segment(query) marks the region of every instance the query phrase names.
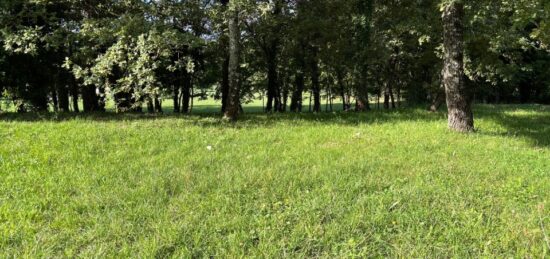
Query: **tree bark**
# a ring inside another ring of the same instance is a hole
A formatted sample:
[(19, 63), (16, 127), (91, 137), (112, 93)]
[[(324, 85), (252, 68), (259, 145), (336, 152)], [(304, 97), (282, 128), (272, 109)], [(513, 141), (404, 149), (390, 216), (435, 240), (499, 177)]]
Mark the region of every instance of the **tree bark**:
[(59, 108), (61, 112), (68, 112), (69, 110), (69, 94), (68, 89), (66, 85), (60, 85), (58, 89)]
[(148, 113), (153, 113), (155, 112), (155, 108), (154, 106), (152, 97), (147, 97), (147, 109)]
[(191, 88), (191, 76), (186, 70), (183, 75), (182, 99), (181, 104), (181, 112), (187, 114), (190, 112), (190, 108)]
[(163, 113), (162, 104), (161, 100), (160, 99), (156, 94), (154, 97), (154, 102), (155, 112), (158, 113)]
[(305, 86), (305, 62), (304, 58), (303, 47), (301, 52), (297, 54), (296, 58), (296, 62), (298, 66), (295, 76), (295, 87), (291, 99), (291, 104), (290, 108), (291, 112), (301, 112), (303, 108), (303, 93)]
[(463, 24), (464, 16), (464, 4), (459, 1), (453, 1), (444, 8), (442, 17), (444, 28), (444, 57), (443, 82), (446, 93), (446, 99), (448, 110), (448, 125), (450, 129), (460, 132), (470, 132), (474, 131), (474, 124), (473, 113), (471, 107), (471, 94), (465, 83), (463, 58), (464, 48)]
[(268, 98), (266, 108), (266, 112), (280, 111), (279, 110), (280, 107), (279, 94), (278, 95), (279, 90), (277, 68), (277, 64), (276, 60), (277, 54), (276, 45), (272, 45), (266, 52), (267, 60), (267, 77), (268, 81), (267, 98)]
[(321, 90), (319, 78), (319, 67), (316, 50), (314, 50), (313, 59), (312, 58), (311, 69), (312, 90), (313, 98), (313, 112), (321, 112), (321, 98), (320, 94)]
[(82, 91), (83, 104), (85, 113), (86, 112), (91, 112), (98, 111), (100, 110), (99, 105), (99, 99), (96, 93), (96, 87), (94, 86), (85, 86)]
[(336, 73), (340, 95), (342, 99), (343, 107), (343, 111), (348, 111), (352, 108), (349, 106), (349, 102), (346, 93), (345, 85), (343, 80), (343, 73), (342, 71), (338, 69), (336, 72)]
[(282, 93), (281, 110), (283, 113), (287, 111), (288, 98), (289, 94), (288, 81), (289, 80), (286, 76), (284, 81)]
[(395, 98), (393, 88), (391, 84), (389, 86), (389, 94), (391, 102), (391, 108), (394, 109), (396, 108)]
[(238, 4), (234, 6), (230, 6), (228, 19), (229, 35), (229, 61), (228, 72), (229, 83), (228, 96), (224, 118), (230, 121), (236, 121), (239, 113), (240, 99), (239, 69), (240, 63), (240, 35), (241, 33), (239, 27), (239, 11), (237, 10)]
[(390, 98), (389, 87), (388, 83), (385, 83), (384, 94), (384, 109), (389, 110), (390, 108)]
[(73, 108), (73, 112), (79, 113), (79, 107), (78, 103), (79, 95), (78, 86), (76, 81), (71, 75), (71, 81), (70, 79), (71, 84), (70, 89), (72, 100)]
[(304, 83), (305, 79), (304, 75), (302, 71), (298, 71), (295, 76), (295, 88), (292, 95), (291, 100), (291, 104), (290, 108), (291, 112), (300, 112), (302, 111), (303, 103), (303, 92), (305, 84)]
[(356, 110), (359, 112), (363, 112), (368, 111), (372, 108), (370, 108), (370, 103), (368, 89), (368, 79), (367, 77), (368, 69), (367, 65), (363, 65), (361, 69), (360, 81), (356, 88)]
[(309, 110), (307, 111), (311, 112), (312, 110), (312, 98), (313, 94), (312, 91), (310, 91), (309, 96)]
[(58, 92), (57, 91), (57, 83), (52, 87), (51, 92), (52, 99), (54, 112), (56, 112), (57, 113), (59, 109)]
[(174, 84), (173, 87), (173, 109), (174, 113), (179, 113), (180, 111), (180, 105), (179, 100), (180, 92), (179, 94), (180, 86), (176, 84)]

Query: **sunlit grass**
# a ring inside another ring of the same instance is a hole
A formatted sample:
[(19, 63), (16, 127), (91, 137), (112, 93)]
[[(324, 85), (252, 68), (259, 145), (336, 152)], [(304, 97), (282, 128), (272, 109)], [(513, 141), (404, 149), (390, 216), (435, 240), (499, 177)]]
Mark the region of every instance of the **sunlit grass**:
[(543, 258), (550, 253), (544, 234), (550, 234), (550, 108), (545, 106), (477, 106), (476, 111), (477, 134), (467, 135), (447, 131), (445, 114), (412, 109), (389, 112), (268, 115), (248, 112), (235, 125), (222, 122), (207, 103), (202, 105), (204, 112), (197, 115), (98, 114), (0, 115), (0, 257), (193, 257), (284, 257), (378, 256), (383, 257), (526, 257)]

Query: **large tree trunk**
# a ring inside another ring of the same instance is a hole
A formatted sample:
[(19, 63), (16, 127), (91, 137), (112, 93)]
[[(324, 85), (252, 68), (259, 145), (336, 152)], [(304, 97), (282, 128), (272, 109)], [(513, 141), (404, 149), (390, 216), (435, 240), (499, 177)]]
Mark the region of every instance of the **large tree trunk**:
[(228, 70), (229, 82), (228, 97), (225, 111), (224, 118), (231, 121), (236, 121), (239, 113), (240, 99), (239, 69), (240, 59), (240, 40), (239, 17), (239, 11), (237, 10), (238, 4), (234, 4), (234, 6), (230, 6), (228, 19), (229, 35), (229, 63)]
[(465, 83), (463, 61), (464, 42), (463, 35), (464, 4), (460, 1), (453, 1), (444, 8), (442, 17), (444, 28), (444, 57), (443, 82), (446, 92), (446, 98), (448, 110), (448, 124), (450, 129), (462, 132), (470, 132), (474, 130), (474, 121), (471, 106), (471, 100), (470, 93)]

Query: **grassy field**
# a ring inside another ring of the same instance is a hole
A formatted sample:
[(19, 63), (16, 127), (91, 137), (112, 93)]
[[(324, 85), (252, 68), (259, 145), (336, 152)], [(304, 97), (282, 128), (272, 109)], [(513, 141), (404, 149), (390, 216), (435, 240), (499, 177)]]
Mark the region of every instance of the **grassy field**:
[(209, 114), (211, 106), (197, 106), (199, 114), (190, 116), (162, 115), (20, 115), (8, 114), (0, 115), (0, 257), (179, 257), (364, 257), (488, 257), (545, 258), (550, 254), (550, 204), (550, 106), (476, 106), (478, 132), (470, 135), (451, 133), (446, 128), (445, 114), (412, 109), (389, 112), (268, 115), (248, 112), (235, 126), (221, 122), (218, 115)]

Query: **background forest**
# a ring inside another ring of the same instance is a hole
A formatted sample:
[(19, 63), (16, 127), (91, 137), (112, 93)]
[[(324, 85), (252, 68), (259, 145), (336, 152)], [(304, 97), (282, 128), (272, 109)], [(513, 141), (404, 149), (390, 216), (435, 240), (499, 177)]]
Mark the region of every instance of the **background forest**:
[[(235, 79), (240, 88), (237, 94), (241, 104), (264, 98), (266, 112), (302, 111), (306, 105), (308, 110), (321, 111), (324, 102), (345, 110), (368, 110), (370, 101), (387, 109), (403, 105), (425, 105), (435, 110), (445, 102), (445, 94), (442, 85), (443, 29), (441, 14), (445, 1), (437, 0), (404, 1), (354, 0), (270, 0), (262, 1), (240, 0), (230, 1), (194, 0), (3, 0), (0, 4), (0, 88), (3, 101), (0, 107), (14, 106), (16, 111), (104, 111), (107, 102), (113, 101), (117, 112), (136, 111), (162, 112), (163, 100), (172, 100), (169, 109), (177, 113), (189, 113), (193, 99), (215, 99), (222, 102), (222, 112), (226, 109), (230, 86), (230, 26), (234, 23), (239, 42), (238, 75)], [(474, 101), (480, 103), (550, 103), (550, 3), (542, 0), (484, 1), (465, 1), (464, 34), (464, 68), (468, 79), (464, 82), (473, 92)]]

